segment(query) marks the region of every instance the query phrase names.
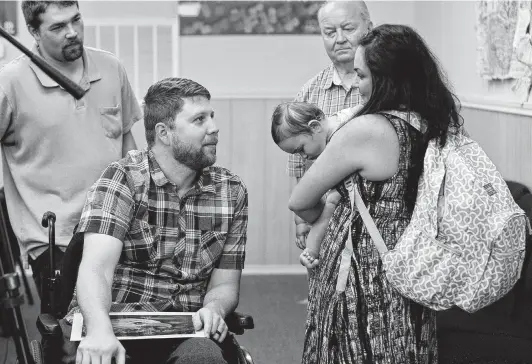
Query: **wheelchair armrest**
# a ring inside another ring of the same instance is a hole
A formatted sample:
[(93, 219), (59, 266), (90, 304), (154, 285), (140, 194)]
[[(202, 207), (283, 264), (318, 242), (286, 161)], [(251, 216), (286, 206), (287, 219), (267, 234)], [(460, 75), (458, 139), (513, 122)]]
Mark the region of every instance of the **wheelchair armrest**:
[(37, 319), (37, 326), (38, 330), (43, 337), (61, 337), (62, 331), (59, 322), (57, 318), (50, 314), (40, 314)]
[(226, 323), (230, 332), (239, 335), (243, 334), (245, 329), (254, 329), (254, 323), (252, 315), (247, 315), (236, 311), (226, 316)]

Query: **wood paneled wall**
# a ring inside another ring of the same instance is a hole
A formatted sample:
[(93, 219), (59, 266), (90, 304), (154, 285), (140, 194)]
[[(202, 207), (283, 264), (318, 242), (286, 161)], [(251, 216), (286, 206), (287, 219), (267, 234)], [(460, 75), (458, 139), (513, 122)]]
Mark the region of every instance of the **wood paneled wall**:
[(495, 164), (505, 179), (513, 180), (525, 184), (532, 190), (532, 116), (520, 115), (502, 111), (485, 110), (475, 107), (470, 107), (464, 106), (461, 113), (464, 119), (466, 127), (472, 138), (476, 140), (482, 147)]
[(279, 103), (286, 101), (282, 99), (230, 99), (226, 100), (212, 100), (219, 129), (218, 164), (227, 167), (242, 178), (248, 189), (249, 197), (249, 220), (247, 254), (246, 263), (252, 265), (278, 265), (297, 264), (300, 251), (294, 244), (295, 230), (292, 213), (287, 207), (290, 192), (293, 182), (286, 172), (287, 155), (276, 146), (271, 137), (271, 116), (274, 109)]

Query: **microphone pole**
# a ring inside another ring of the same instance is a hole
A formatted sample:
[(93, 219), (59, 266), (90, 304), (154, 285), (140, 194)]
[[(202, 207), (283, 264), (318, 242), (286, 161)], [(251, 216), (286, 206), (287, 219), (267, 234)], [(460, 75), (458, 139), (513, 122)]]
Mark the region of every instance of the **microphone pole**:
[(44, 72), (55, 81), (76, 99), (81, 99), (86, 92), (77, 84), (64, 75), (40, 56), (35, 54), (17, 40), (2, 27), (0, 27), (0, 35), (9, 41), (13, 45), (30, 58), (34, 64), (35, 64)]
[[(8, 315), (8, 322), (3, 323), (8, 325), (8, 332), (12, 330), (17, 354), (17, 363), (24, 364), (34, 364), (35, 362), (30, 350), (28, 337), (22, 314), (20, 307), (24, 301), (24, 297), (19, 293), (20, 279), (15, 267), (13, 254), (10, 245), (9, 237), (7, 233), (6, 218), (2, 209), (0, 209), (0, 309), (5, 310)], [(21, 274), (26, 274), (22, 271)]]

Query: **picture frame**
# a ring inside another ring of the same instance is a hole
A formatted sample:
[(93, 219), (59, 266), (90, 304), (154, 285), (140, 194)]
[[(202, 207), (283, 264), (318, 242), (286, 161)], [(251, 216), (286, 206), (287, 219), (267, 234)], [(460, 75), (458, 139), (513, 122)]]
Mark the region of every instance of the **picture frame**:
[[(203, 330), (196, 331), (193, 324), (192, 317), (195, 313), (169, 312), (112, 312), (109, 314), (114, 333), (118, 340), (158, 339), (177, 338), (205, 337)], [(81, 313), (74, 313), (70, 341), (80, 341), (86, 336), (86, 328), (83, 321), (83, 317)]]

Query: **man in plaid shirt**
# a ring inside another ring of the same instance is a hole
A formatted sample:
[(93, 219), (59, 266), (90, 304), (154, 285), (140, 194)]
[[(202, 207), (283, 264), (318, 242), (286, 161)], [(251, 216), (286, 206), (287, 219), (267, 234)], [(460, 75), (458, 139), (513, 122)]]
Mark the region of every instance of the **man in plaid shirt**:
[[(324, 113), (328, 117), (343, 109), (354, 107), (362, 103), (357, 83), (357, 77), (354, 68), (354, 56), (360, 40), (372, 27), (368, 9), (364, 1), (331, 1), (325, 3), (318, 12), (318, 19), (325, 49), (332, 63), (326, 68), (308, 81), (299, 92), (294, 101), (311, 103), (317, 105)], [(300, 154), (293, 154), (288, 157), (287, 171), (290, 176), (295, 177), (298, 182), (312, 162)], [(310, 226), (303, 220), (296, 215), (295, 219), (296, 227), (296, 244), (301, 249), (305, 249), (305, 242)]]
[[(152, 85), (145, 96), (144, 117), (148, 150), (129, 152), (126, 158), (110, 164), (88, 193), (76, 233), (84, 233), (84, 249), (77, 282), (76, 293), (65, 321), (71, 321), (72, 313), (81, 310), (88, 333), (77, 349), (76, 363), (109, 364), (113, 356), (119, 364), (124, 364), (126, 354), (138, 363), (227, 363), (223, 344), (228, 330), (224, 318), (238, 306), (241, 271), (244, 265), (248, 210), (248, 191), (240, 178), (224, 168), (215, 166), (218, 130), (213, 120), (214, 112), (210, 104), (210, 93), (202, 86), (188, 79), (169, 78)], [(196, 329), (204, 329), (207, 337), (182, 340), (117, 341), (109, 317), (109, 311), (136, 311), (161, 311), (194, 312), (193, 321)]]

